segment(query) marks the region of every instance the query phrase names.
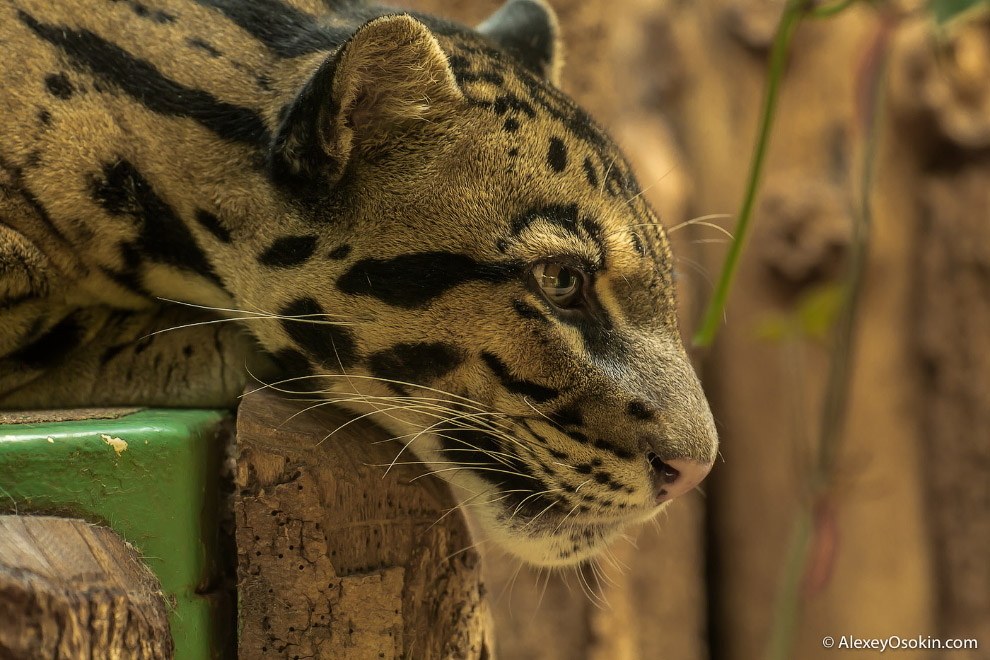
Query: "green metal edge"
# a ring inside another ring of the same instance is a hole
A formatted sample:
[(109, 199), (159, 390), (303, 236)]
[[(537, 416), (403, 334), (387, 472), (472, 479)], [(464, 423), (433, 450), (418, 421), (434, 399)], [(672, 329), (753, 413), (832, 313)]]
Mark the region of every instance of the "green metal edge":
[(184, 660), (225, 657), (233, 638), (231, 604), (219, 602), (209, 593), (222, 572), (219, 563), (219, 473), (223, 450), (219, 437), (222, 426), (232, 420), (228, 412), (212, 410), (144, 410), (118, 419), (0, 425), (0, 507), (20, 513), (41, 513), (67, 515), (105, 524), (138, 549), (161, 582), (163, 591), (172, 603), (169, 618), (175, 645), (175, 659)]

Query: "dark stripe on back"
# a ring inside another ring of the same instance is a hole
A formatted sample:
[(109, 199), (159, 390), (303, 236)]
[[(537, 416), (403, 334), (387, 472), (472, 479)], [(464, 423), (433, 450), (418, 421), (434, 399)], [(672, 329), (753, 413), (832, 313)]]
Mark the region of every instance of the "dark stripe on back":
[(288, 268), (300, 265), (311, 257), (316, 247), (317, 237), (308, 235), (288, 236), (277, 238), (258, 258), (259, 264), (275, 268)]
[(517, 276), (518, 266), (514, 263), (480, 263), (465, 254), (445, 252), (429, 252), (408, 254), (384, 260), (366, 259), (357, 262), (337, 280), (337, 288), (344, 294), (369, 296), (393, 306), (410, 309), (424, 306), (453, 287), (472, 281), (481, 281), (495, 283), (505, 282)]
[(301, 297), (283, 307), (279, 312), (280, 316), (303, 317), (295, 319), (283, 318), (280, 322), (287, 335), (304, 351), (323, 364), (332, 368), (338, 365), (343, 369), (354, 365), (358, 358), (356, 344), (353, 334), (347, 327), (331, 324), (332, 317), (327, 316), (317, 301), (310, 297)]
[(558, 390), (512, 376), (507, 366), (495, 355), (487, 351), (483, 351), (481, 356), (486, 365), (493, 371), (505, 388), (511, 392), (528, 397), (538, 403), (542, 403), (560, 395)]
[(348, 28), (320, 25), (314, 16), (296, 9), (279, 0), (195, 0), (198, 4), (216, 10), (262, 43), (279, 57), (290, 58), (322, 50), (333, 50), (346, 41), (352, 31)]
[(150, 184), (132, 164), (124, 159), (104, 165), (101, 176), (94, 177), (91, 183), (94, 200), (111, 215), (130, 215), (136, 222), (139, 232), (135, 239), (121, 244), (121, 248), (127, 270), (136, 277), (139, 267), (145, 259), (192, 271), (212, 281), (223, 289), (223, 284), (189, 230), (177, 215), (173, 208), (158, 196)]
[(29, 344), (10, 354), (9, 358), (17, 361), (30, 368), (37, 369), (44, 369), (62, 361), (77, 348), (85, 335), (84, 328), (73, 313), (64, 318), (46, 332)]
[(206, 91), (186, 87), (164, 76), (150, 63), (136, 57), (119, 47), (86, 30), (74, 30), (67, 27), (42, 24), (26, 13), (18, 9), (18, 18), (41, 38), (62, 50), (75, 65), (86, 70), (103, 81), (115, 86), (156, 113), (193, 119), (221, 137), (229, 140), (267, 147), (269, 141), (268, 132), (260, 116), (254, 110), (220, 101)]
[(422, 342), (418, 343), (400, 343), (388, 349), (376, 352), (367, 359), (371, 374), (379, 378), (396, 380), (414, 384), (429, 384), (453, 371), (464, 360), (462, 351), (454, 345), (441, 342)]
[(225, 243), (231, 243), (231, 236), (229, 231), (223, 225), (218, 217), (211, 213), (201, 209), (196, 212), (195, 217), (198, 223), (213, 234), (219, 240)]

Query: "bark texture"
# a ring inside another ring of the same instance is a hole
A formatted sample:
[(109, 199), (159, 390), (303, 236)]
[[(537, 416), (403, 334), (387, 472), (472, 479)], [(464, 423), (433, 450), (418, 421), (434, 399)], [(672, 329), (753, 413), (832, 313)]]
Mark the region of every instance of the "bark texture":
[(415, 466), (398, 464), (385, 472), (401, 447), (379, 428), (358, 421), (332, 437), (326, 437), (350, 417), (337, 410), (298, 414), (302, 407), (267, 393), (247, 396), (238, 413), (237, 493), (235, 506), (240, 614), (239, 657), (246, 659), (279, 658), (367, 659), (430, 658), (484, 659), (491, 656), (490, 632), (479, 558), (471, 548), (470, 536), (458, 512), (445, 515), (455, 504), (444, 484)]
[(172, 658), (173, 648), (167, 617), (168, 606), (157, 580), (133, 549), (110, 530), (78, 520), (35, 516), (0, 516), (0, 656), (6, 660), (80, 660), (84, 658), (101, 658), (109, 660), (164, 660)]

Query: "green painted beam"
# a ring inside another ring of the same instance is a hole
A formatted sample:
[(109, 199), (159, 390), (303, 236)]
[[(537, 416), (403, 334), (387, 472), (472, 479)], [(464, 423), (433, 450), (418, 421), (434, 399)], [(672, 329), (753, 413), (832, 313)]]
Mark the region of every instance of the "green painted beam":
[(119, 418), (0, 425), (0, 509), (21, 513), (47, 513), (77, 517), (107, 525), (139, 550), (160, 581), (164, 592), (171, 602), (170, 621), (177, 660), (196, 660), (230, 657), (233, 640), (232, 602), (212, 592), (221, 576), (218, 516), (220, 508), (219, 475), (225, 440), (232, 427), (230, 414), (220, 410), (143, 410)]

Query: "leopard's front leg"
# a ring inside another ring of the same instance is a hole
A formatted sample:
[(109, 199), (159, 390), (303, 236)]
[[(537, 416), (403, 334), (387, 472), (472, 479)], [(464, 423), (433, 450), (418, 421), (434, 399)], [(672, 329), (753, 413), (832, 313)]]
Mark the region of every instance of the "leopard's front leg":
[(47, 315), (44, 328), (33, 333), (33, 340), (0, 359), (0, 409), (44, 408), (119, 405), (206, 407), (233, 407), (252, 373), (263, 378), (270, 375), (270, 368), (248, 332), (239, 323), (219, 319), (201, 311), (170, 305), (143, 311), (122, 311), (100, 306), (60, 310)]

